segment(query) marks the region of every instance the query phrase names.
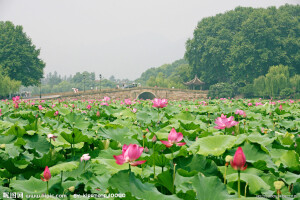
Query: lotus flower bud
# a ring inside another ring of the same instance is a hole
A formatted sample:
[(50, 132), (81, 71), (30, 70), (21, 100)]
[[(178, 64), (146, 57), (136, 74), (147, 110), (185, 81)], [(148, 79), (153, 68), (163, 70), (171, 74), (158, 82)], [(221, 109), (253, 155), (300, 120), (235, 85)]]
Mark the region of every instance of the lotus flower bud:
[(144, 152), (148, 153), (149, 151), (149, 150), (146, 146), (144, 149)]
[(283, 181), (275, 181), (274, 184), (275, 189), (278, 190), (279, 190), (285, 185)]
[(67, 189), (71, 192), (74, 192), (75, 191), (75, 187), (73, 186), (72, 186)]
[(157, 140), (157, 138), (155, 134), (152, 139), (152, 142), (156, 142)]

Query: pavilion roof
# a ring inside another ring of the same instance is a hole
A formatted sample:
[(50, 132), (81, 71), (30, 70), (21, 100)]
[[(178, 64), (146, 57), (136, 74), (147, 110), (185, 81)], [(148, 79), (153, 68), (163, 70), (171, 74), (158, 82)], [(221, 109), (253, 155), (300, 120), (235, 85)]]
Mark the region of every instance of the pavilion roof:
[(201, 85), (205, 83), (203, 82), (199, 79), (198, 79), (197, 75), (194, 76), (196, 77), (192, 80), (183, 84), (188, 85)]

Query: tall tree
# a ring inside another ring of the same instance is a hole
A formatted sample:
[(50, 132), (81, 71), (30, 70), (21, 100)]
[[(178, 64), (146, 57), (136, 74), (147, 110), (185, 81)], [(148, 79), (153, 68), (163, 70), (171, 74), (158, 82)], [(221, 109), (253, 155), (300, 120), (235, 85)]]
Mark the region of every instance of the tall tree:
[(282, 64), (289, 67), (290, 72), (295, 73), (300, 73), (300, 5), (286, 5), (277, 9), (273, 6), (266, 9), (260, 8), (247, 8), (237, 7), (235, 10), (204, 19), (199, 22), (197, 27), (194, 31), (194, 36), (187, 41), (185, 56), (193, 70), (193, 74), (197, 74), (205, 82), (209, 84), (214, 84), (220, 82), (252, 83), (254, 79), (267, 73), (270, 66)]
[(40, 80), (43, 76), (43, 70), (46, 64), (39, 58), (40, 50), (35, 48), (37, 47), (31, 43), (33, 42), (31, 40), (23, 31), (23, 26), (16, 26), (11, 22), (0, 22), (0, 65), (2, 65), (5, 74), (6, 74), (12, 79), (16, 80), (21, 81), (23, 85), (27, 86), (34, 85), (39, 85)]

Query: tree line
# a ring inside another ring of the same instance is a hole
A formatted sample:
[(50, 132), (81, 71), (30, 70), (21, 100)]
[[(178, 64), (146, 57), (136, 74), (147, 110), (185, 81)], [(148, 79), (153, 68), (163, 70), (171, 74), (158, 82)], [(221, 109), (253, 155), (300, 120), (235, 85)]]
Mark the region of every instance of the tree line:
[(174, 85), (181, 88), (184, 87), (183, 82), (190, 80), (196, 75), (205, 83), (204, 89), (210, 89), (210, 93), (211, 97), (232, 97), (236, 95), (241, 94), (247, 97), (289, 97), (299, 95), (300, 53), (300, 5), (285, 5), (278, 8), (274, 7), (264, 8), (238, 7), (225, 13), (202, 19), (194, 30), (193, 37), (187, 40), (184, 58), (169, 65), (163, 65), (157, 68), (152, 68), (143, 73), (140, 79), (144, 81), (147, 85), (155, 85), (167, 87)]
[[(271, 97), (280, 96), (281, 90), (297, 92), (294, 82), (297, 82), (300, 71), (300, 5), (285, 5), (278, 8), (274, 7), (264, 8), (252, 8), (238, 7), (231, 11), (201, 20), (194, 31), (193, 38), (188, 39), (186, 43), (186, 48), (185, 57), (192, 69), (192, 74), (197, 74), (203, 81), (207, 83), (207, 88), (216, 84), (225, 83), (223, 87), (238, 88), (241, 93), (246, 92), (248, 96), (255, 96), (260, 95)], [(286, 71), (279, 74), (275, 74), (274, 69), (280, 69)], [(258, 85), (266, 85), (258, 90)], [(278, 67), (271, 68), (273, 65)], [(273, 89), (270, 88), (272, 84)]]
[[(300, 97), (299, 85), (300, 63), (300, 5), (285, 5), (278, 8), (274, 7), (264, 8), (239, 7), (225, 13), (202, 19), (194, 30), (193, 37), (187, 40), (184, 58), (168, 64), (146, 70), (135, 82), (149, 86), (187, 88), (183, 83), (193, 79), (196, 74), (205, 84), (204, 89), (210, 89), (210, 97), (226, 97), (241, 94), (247, 97), (254, 97), (258, 96), (267, 97)], [(70, 91), (74, 87), (83, 90), (85, 85), (88, 89), (97, 87), (94, 73), (85, 72), (76, 74), (72, 77), (61, 77), (57, 74), (48, 74), (44, 79), (43, 74), (45, 63), (39, 58), (40, 52), (23, 30), (22, 26), (16, 26), (10, 22), (0, 22), (0, 97), (6, 96), (11, 93), (17, 91), (21, 85), (26, 86), (38, 86), (42, 82), (42, 93), (50, 93)], [(116, 87), (116, 81), (106, 79), (102, 81), (103, 87)], [(38, 87), (33, 87), (34, 93), (38, 93)]]

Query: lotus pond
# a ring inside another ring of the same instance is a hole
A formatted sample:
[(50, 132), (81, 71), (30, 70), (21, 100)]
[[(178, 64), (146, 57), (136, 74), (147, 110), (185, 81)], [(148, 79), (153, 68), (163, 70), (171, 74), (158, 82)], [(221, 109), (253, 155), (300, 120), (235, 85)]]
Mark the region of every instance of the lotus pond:
[(269, 199), (300, 199), (300, 164), (299, 160), (300, 150), (300, 107), (299, 101), (285, 100), (278, 101), (266, 100), (226, 99), (185, 101), (149, 100), (114, 100), (107, 97), (100, 100), (21, 100), (15, 97), (12, 101), (4, 100), (0, 101), (0, 195), (1, 199), (12, 197), (19, 199), (100, 199), (101, 195), (110, 199), (152, 199), (156, 200), (181, 199), (222, 200), (229, 199)]

